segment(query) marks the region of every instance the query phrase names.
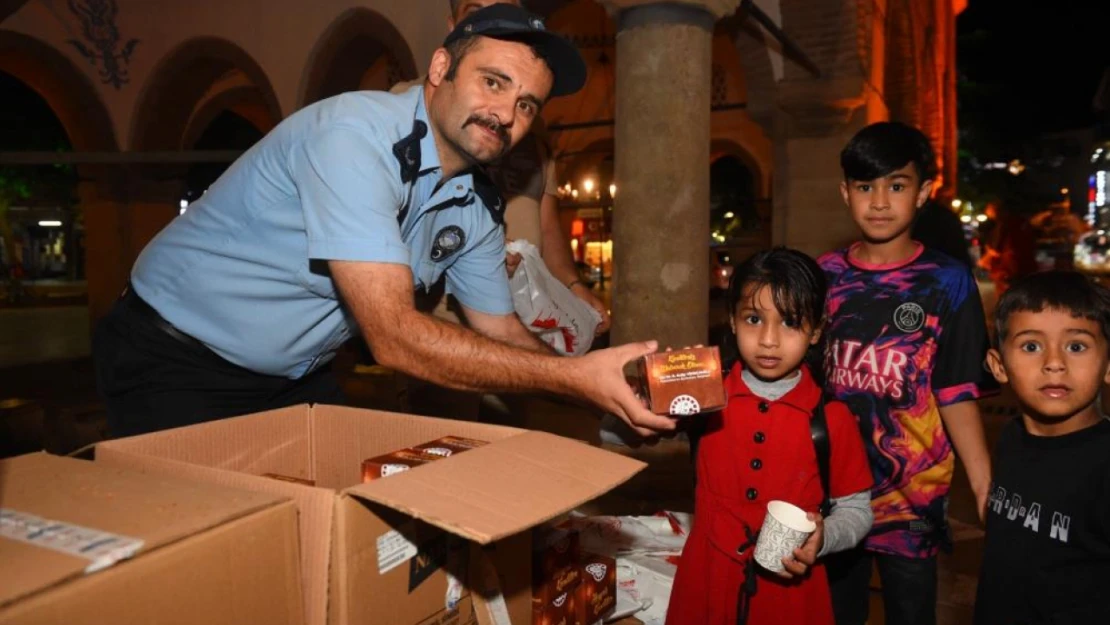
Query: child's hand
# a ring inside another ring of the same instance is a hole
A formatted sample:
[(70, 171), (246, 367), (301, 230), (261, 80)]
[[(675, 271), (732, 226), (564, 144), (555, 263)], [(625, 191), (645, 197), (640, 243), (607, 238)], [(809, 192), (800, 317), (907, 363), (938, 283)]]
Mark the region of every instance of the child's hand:
[(807, 518), (816, 523), (816, 529), (801, 547), (794, 550), (793, 555), (781, 559), (786, 570), (778, 574), (784, 578), (790, 579), (796, 576), (804, 576), (817, 559), (817, 555), (823, 547), (824, 542), (823, 533), (823, 517), (818, 513), (807, 513)]

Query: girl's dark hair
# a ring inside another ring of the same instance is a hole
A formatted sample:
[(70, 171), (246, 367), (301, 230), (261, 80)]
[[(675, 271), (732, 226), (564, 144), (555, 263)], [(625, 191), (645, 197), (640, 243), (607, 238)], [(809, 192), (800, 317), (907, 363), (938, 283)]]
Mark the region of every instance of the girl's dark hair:
[(840, 155), (840, 162), (845, 180), (868, 181), (886, 176), (909, 164), (913, 164), (918, 174), (921, 183), (935, 178), (937, 174), (936, 157), (929, 139), (917, 128), (898, 122), (879, 122), (867, 126), (858, 132), (843, 149)]
[(776, 247), (755, 254), (736, 266), (730, 280), (728, 295), (729, 312), (734, 315), (738, 305), (742, 304), (746, 292), (749, 297), (766, 285), (770, 288), (773, 303), (785, 320), (798, 326), (819, 327), (824, 317), (825, 298), (827, 289), (825, 276), (819, 265), (809, 256), (799, 251), (783, 247)]
[(1064, 311), (1076, 318), (1081, 318), (1096, 322), (1100, 327), (1105, 339), (1110, 340), (1110, 290), (1083, 274), (1073, 271), (1054, 270), (1032, 274), (1014, 281), (1011, 287), (1000, 298), (995, 310), (996, 342), (1000, 346), (1007, 336), (1009, 318), (1017, 312), (1040, 312), (1048, 309)]

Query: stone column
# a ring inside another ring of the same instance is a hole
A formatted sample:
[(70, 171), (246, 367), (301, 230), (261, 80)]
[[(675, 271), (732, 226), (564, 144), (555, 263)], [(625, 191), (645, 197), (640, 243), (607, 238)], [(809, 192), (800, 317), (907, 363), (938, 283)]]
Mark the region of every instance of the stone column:
[(600, 0), (617, 21), (616, 52), (615, 179), (619, 189), (613, 209), (614, 275), (612, 343), (618, 344), (636, 340), (658, 339), (661, 345), (677, 347), (707, 342), (708, 334), (709, 188), (711, 69), (712, 35), (715, 21), (737, 9), (740, 0), (690, 0), (680, 3), (662, 3), (649, 0)]

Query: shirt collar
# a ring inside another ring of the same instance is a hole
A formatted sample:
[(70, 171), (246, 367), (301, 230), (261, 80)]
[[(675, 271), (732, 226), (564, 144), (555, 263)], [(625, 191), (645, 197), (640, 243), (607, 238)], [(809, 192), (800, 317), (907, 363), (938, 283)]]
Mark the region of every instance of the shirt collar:
[[(498, 190), (482, 168), (472, 167), (461, 172), (448, 181), (443, 181), (443, 186), (450, 186), (449, 194), (458, 199), (466, 198), (472, 192), (480, 198), (494, 222), (503, 226), (504, 202)], [(418, 178), (436, 171), (442, 177), (442, 171), (434, 136), (429, 121), (424, 87), (421, 85), (413, 122), (422, 122), (428, 129), (420, 141), (421, 160)]]
[(414, 118), (414, 122), (418, 121), (423, 123), (428, 129), (420, 141), (421, 162), (419, 172), (421, 176), (432, 171), (439, 171), (441, 167), (435, 140), (430, 124), (426, 107), (424, 86), (420, 86)]
[[(778, 400), (765, 400), (772, 404), (783, 403), (807, 414), (812, 412), (820, 398), (821, 390), (813, 378), (807, 365), (801, 365), (802, 378), (794, 388)], [(742, 363), (738, 361), (731, 370), (725, 380), (726, 393), (728, 397), (739, 396), (757, 397), (741, 378)]]

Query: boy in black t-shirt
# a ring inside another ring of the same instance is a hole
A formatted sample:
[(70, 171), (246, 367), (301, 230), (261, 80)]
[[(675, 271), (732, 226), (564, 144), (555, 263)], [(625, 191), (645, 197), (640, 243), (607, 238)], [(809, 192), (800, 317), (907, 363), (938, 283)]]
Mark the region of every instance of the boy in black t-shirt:
[(1083, 623), (1110, 623), (1110, 460), (1110, 423), (1101, 414), (1097, 400), (1101, 387), (1110, 381), (1110, 291), (1075, 272), (1044, 272), (1016, 281), (1000, 300), (996, 312), (999, 347), (988, 354), (988, 363), (997, 380), (1011, 385), (1021, 405), (1022, 417), (1006, 426), (996, 447), (994, 476), (988, 508), (986, 543), (975, 609), (975, 625), (1009, 625)]

